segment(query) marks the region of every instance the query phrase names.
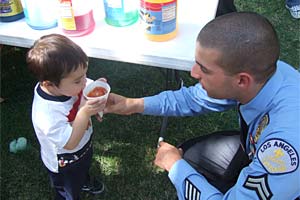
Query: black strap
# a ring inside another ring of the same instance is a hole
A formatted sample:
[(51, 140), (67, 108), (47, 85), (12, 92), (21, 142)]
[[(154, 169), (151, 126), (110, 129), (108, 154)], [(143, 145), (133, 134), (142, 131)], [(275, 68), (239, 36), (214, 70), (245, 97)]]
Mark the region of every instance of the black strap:
[(234, 4), (234, 0), (219, 0), (218, 6), (217, 8), (216, 17), (218, 17), (218, 16), (233, 12), (237, 12), (237, 9), (235, 5)]
[(246, 148), (246, 141), (248, 133), (248, 126), (245, 121), (240, 111), (240, 104), (238, 107), (238, 110), (240, 118), (241, 134), (240, 133), (241, 143), (243, 147), (245, 151)]

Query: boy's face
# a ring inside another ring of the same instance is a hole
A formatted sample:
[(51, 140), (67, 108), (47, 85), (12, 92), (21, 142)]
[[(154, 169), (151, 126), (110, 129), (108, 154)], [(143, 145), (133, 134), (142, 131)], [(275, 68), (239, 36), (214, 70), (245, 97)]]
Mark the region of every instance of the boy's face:
[(86, 84), (86, 76), (87, 70), (88, 68), (79, 67), (78, 69), (72, 72), (62, 79), (58, 87), (56, 86), (55, 85), (56, 90), (56, 94), (60, 95), (61, 96), (77, 96), (80, 91), (83, 90)]

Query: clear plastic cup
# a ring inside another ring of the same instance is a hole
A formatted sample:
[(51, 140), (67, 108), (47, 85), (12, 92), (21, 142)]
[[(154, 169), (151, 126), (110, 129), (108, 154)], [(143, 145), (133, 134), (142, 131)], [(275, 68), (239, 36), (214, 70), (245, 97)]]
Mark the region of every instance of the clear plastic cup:
[[(103, 81), (97, 80), (88, 85), (84, 88), (83, 93), (84, 97), (89, 100), (90, 99), (94, 99), (105, 100), (105, 104), (106, 102), (111, 89), (109, 84)], [(98, 113), (101, 118), (103, 117), (103, 111), (102, 111)], [(102, 91), (104, 87), (105, 91), (105, 93), (104, 95)]]

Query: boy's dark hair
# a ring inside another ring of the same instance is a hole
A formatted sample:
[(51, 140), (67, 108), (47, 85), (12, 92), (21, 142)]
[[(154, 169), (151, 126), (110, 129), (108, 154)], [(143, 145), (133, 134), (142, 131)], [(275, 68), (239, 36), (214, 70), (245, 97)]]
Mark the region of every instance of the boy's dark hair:
[(252, 74), (257, 82), (265, 82), (276, 69), (276, 63), (279, 57), (280, 49), (279, 43), (276, 32), (271, 23), (264, 17), (258, 14), (251, 12), (234, 12), (232, 13), (226, 14), (216, 18), (204, 26), (197, 37), (197, 41), (202, 47), (207, 48), (215, 49), (221, 53), (221, 55), (218, 61), (218, 65), (229, 75), (235, 74), (241, 72), (247, 72)]
[(80, 47), (71, 40), (65, 36), (58, 34), (49, 34), (51, 35), (46, 35), (37, 40), (28, 52), (26, 60), (28, 65), (29, 70), (31, 70), (40, 82), (45, 81), (49, 81), (53, 83), (57, 86), (59, 86), (61, 80), (67, 76), (70, 72), (74, 71), (79, 67), (87, 68), (88, 64), (88, 57)]

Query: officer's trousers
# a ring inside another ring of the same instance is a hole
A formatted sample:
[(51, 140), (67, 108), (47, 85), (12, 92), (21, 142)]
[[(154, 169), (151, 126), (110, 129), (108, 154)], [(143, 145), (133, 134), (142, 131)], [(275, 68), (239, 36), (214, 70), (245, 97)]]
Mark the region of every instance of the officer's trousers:
[(242, 168), (248, 165), (250, 162), (247, 155), (243, 150), (240, 143), (240, 131), (222, 131), (220, 132), (216, 132), (208, 135), (195, 138), (186, 141), (178, 146), (183, 149), (183, 158), (193, 167), (200, 173), (205, 176), (208, 181), (217, 188), (224, 193), (236, 183), (237, 179)]

